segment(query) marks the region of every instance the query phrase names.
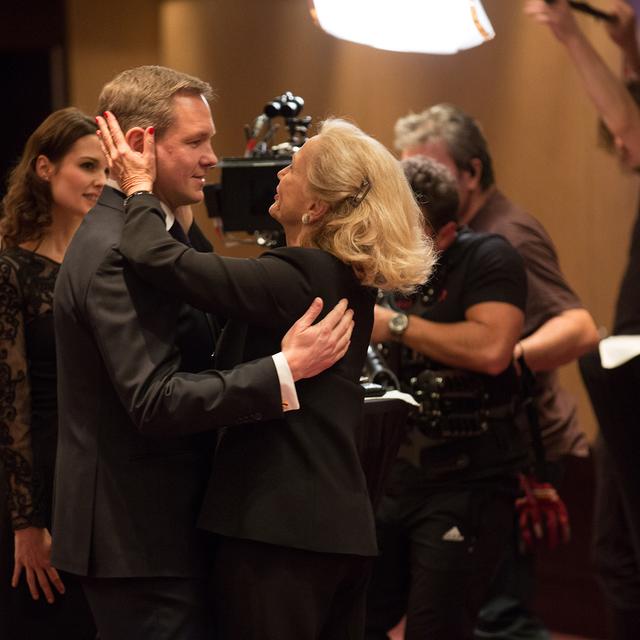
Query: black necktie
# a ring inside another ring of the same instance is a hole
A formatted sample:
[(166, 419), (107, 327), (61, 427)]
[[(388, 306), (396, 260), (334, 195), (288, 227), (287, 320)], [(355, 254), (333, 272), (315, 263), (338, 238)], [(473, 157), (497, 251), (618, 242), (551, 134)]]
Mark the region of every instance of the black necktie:
[[(206, 321), (211, 340), (212, 358), (215, 351), (215, 345), (221, 331), (218, 323), (214, 316), (204, 312), (202, 312), (203, 317)], [(175, 219), (168, 231), (171, 236), (176, 240), (189, 247), (194, 248), (189, 238), (178, 221)]]

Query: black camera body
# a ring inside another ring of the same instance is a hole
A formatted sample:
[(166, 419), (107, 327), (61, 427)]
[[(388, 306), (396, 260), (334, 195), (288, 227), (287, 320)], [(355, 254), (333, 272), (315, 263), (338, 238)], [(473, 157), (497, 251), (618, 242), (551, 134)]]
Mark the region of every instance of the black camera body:
[[(282, 233), (281, 225), (269, 216), (268, 209), (273, 202), (278, 182), (277, 173), (291, 163), (291, 156), (306, 142), (311, 116), (298, 117), (304, 106), (304, 99), (287, 91), (266, 104), (261, 114), (255, 118), (252, 126), (245, 125), (246, 144), (244, 157), (233, 157), (223, 158), (219, 165), (222, 171), (221, 183), (204, 186), (205, 202), (209, 216), (221, 218), (224, 231), (243, 231), (256, 234), (265, 232), (276, 237)], [(280, 125), (273, 120), (278, 118), (284, 118), (289, 139), (279, 144), (270, 145)], [(278, 239), (258, 244), (279, 244)]]
[(290, 163), (290, 158), (224, 158), (221, 162), (221, 183), (204, 186), (205, 202), (209, 217), (218, 217), (222, 219), (224, 231), (245, 231), (251, 233), (263, 231), (280, 231), (282, 226), (268, 214), (268, 209), (273, 202), (278, 182), (277, 173)]

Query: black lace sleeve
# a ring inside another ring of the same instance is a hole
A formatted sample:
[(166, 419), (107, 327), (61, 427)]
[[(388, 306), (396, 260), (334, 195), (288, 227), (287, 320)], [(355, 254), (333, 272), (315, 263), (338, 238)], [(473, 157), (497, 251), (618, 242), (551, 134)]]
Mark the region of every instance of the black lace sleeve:
[(30, 426), (31, 411), (30, 402), (30, 389), (27, 367), (25, 343), (25, 326), (21, 291), (15, 265), (11, 259), (0, 257), (0, 453), (9, 487), (8, 504), (13, 529), (19, 529), (31, 526), (43, 526), (34, 520), (35, 514), (33, 494), (33, 456)]

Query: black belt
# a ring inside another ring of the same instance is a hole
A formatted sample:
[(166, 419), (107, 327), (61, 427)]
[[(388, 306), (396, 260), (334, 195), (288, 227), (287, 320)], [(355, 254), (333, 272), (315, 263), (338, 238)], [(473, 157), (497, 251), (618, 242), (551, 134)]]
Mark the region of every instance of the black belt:
[(470, 412), (444, 412), (440, 409), (436, 409), (427, 404), (423, 403), (418, 411), (412, 417), (411, 421), (425, 436), (436, 439), (452, 439), (472, 437), (482, 435), (490, 430), (492, 423), (509, 421), (513, 420), (516, 414), (516, 402), (483, 408)]

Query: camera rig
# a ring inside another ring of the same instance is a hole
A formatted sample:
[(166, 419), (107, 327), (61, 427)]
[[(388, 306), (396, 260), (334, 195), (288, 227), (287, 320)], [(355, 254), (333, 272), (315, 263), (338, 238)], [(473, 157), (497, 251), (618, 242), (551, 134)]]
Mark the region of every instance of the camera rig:
[[(221, 218), (224, 231), (244, 231), (253, 234), (254, 238), (250, 241), (266, 247), (276, 246), (282, 243), (282, 228), (268, 213), (278, 182), (277, 173), (290, 163), (292, 155), (306, 142), (312, 116), (300, 116), (305, 100), (288, 91), (268, 102), (252, 124), (243, 126), (246, 139), (244, 157), (224, 157), (219, 164), (222, 172), (220, 183), (204, 186), (205, 202), (209, 216)], [(279, 130), (287, 131), (288, 137), (284, 142), (272, 144)], [(278, 119), (284, 119), (284, 130)]]

